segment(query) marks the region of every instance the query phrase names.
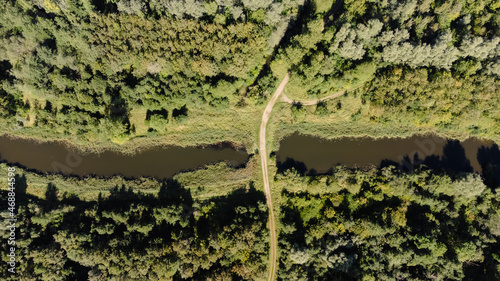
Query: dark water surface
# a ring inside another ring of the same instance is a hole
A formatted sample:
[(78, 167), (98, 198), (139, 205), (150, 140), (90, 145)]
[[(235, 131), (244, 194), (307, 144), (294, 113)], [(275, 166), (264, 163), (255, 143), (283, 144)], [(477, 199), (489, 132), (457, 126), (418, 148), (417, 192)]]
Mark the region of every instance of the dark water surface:
[[(313, 170), (318, 173), (325, 173), (336, 164), (342, 164), (348, 167), (365, 167), (373, 165), (378, 166), (385, 160), (394, 161), (401, 165), (407, 163), (410, 158), (413, 163), (415, 153), (421, 160), (426, 159), (426, 163), (433, 163), (437, 165), (444, 165), (455, 166), (459, 170), (481, 172), (481, 166), (478, 161), (478, 152), (482, 151), (484, 155), (495, 142), (471, 138), (461, 142), (440, 138), (434, 135), (426, 136), (415, 136), (408, 138), (384, 138), (380, 139), (364, 138), (341, 138), (334, 140), (326, 140), (313, 136), (294, 134), (281, 141), (279, 151), (276, 152), (276, 159), (279, 166), (291, 159), (305, 165), (306, 172)], [(404, 157), (409, 157), (405, 163)]]
[(68, 148), (63, 142), (44, 142), (40, 143), (30, 140), (13, 138), (3, 135), (0, 139), (0, 161), (11, 163), (16, 163), (28, 169), (51, 173), (61, 172), (59, 173), (82, 176), (93, 175), (109, 177), (115, 175), (121, 175), (125, 177), (134, 177), (149, 176), (157, 178), (168, 178), (181, 171), (193, 170), (206, 164), (225, 161), (230, 165), (235, 167), (246, 163), (249, 155), (243, 150), (237, 150), (226, 144), (204, 148), (198, 147), (190, 147), (184, 148), (180, 147), (164, 146), (141, 150), (137, 153), (132, 155), (122, 154), (115, 151), (106, 151), (100, 154), (92, 153), (83, 153), (75, 148)]
[[(190, 147), (160, 146), (142, 150), (132, 155), (124, 154), (114, 151), (105, 151), (101, 153), (84, 153), (61, 142), (46, 142), (38, 143), (32, 140), (12, 138), (3, 134), (0, 138), (0, 161), (18, 164), (26, 168), (43, 172), (82, 176), (92, 175), (109, 177), (115, 175), (121, 175), (128, 178), (147, 176), (158, 178), (168, 178), (181, 171), (193, 170), (207, 164), (223, 161), (234, 167), (244, 164), (250, 156), (243, 150), (236, 150), (228, 144), (205, 147)], [(439, 166), (448, 165), (457, 170), (482, 172), (478, 158), (488, 158), (491, 154), (489, 149), (495, 144), (487, 140), (471, 139), (461, 142), (449, 140), (433, 136), (414, 136), (410, 138), (384, 138), (380, 139), (364, 138), (341, 138), (334, 140), (325, 140), (318, 137), (295, 134), (285, 138), (280, 144), (280, 148), (276, 155), (279, 167), (291, 161), (294, 166), (298, 163), (308, 171), (312, 170), (317, 173), (325, 173), (336, 164), (342, 164), (348, 167), (357, 167), (378, 166), (384, 162), (392, 161), (401, 164), (415, 162), (414, 155), (418, 155), (421, 162), (425, 158), (425, 164)]]

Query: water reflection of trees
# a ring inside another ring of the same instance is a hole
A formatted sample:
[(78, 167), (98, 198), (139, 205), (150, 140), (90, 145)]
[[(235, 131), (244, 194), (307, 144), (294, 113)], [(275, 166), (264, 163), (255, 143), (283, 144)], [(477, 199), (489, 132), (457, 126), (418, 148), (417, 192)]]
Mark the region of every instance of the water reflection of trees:
[[(467, 158), (463, 145), (457, 140), (448, 140), (443, 149), (442, 156), (438, 155), (428, 155), (424, 158), (419, 157), (418, 153), (411, 155), (406, 155), (398, 162), (388, 159), (384, 159), (380, 161), (379, 167), (382, 168), (390, 166), (395, 166), (405, 172), (412, 172), (416, 169), (424, 166), (436, 173), (445, 173), (455, 178), (461, 177), (466, 173), (470, 173), (474, 172), (470, 159)], [(478, 150), (477, 155), (477, 159), (481, 166), (482, 170), (481, 174), (486, 185), (491, 188), (495, 188), (500, 186), (500, 151), (498, 145), (495, 144), (490, 147), (481, 146)], [(318, 173), (313, 167), (306, 167), (305, 163), (291, 158), (287, 158), (282, 162), (277, 160), (277, 167), (278, 173), (284, 173), (285, 170), (293, 169), (302, 176), (307, 175), (309, 176), (323, 174), (332, 174), (332, 169), (325, 173)]]

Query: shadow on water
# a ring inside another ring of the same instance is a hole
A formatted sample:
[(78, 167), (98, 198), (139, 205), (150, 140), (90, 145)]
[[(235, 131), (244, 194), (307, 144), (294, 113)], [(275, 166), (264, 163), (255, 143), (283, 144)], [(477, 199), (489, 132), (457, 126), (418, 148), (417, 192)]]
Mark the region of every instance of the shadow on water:
[(422, 165), (424, 165), (433, 170), (439, 171), (443, 171), (450, 174), (467, 173), (474, 171), (465, 153), (465, 149), (459, 141), (453, 140), (448, 140), (446, 144), (443, 148), (442, 156), (436, 155), (429, 155), (422, 159), (417, 153), (414, 154), (412, 159), (407, 155), (402, 159), (401, 164), (387, 159), (382, 160), (380, 166), (381, 167), (392, 165), (397, 166), (403, 171), (410, 172), (414, 169)]
[(304, 176), (308, 170), (304, 162), (296, 161), (294, 159), (290, 158), (285, 158), (287, 159), (283, 162), (277, 161), (277, 169), (278, 173), (282, 173), (287, 170), (294, 169), (296, 170), (298, 174)]
[(500, 152), (499, 147), (496, 143), (493, 146), (489, 147), (482, 146), (478, 151), (477, 156), (478, 161), (482, 168), (482, 173), (485, 183), (488, 187), (493, 188), (500, 187)]
[(415, 136), (405, 139), (379, 139), (359, 138), (355, 139), (343, 138), (330, 141), (314, 137), (295, 134), (284, 139), (280, 145), (280, 149), (276, 154), (276, 161), (279, 174), (293, 168), (302, 176), (309, 175), (330, 174), (334, 166), (343, 165), (349, 168), (362, 168), (395, 166), (406, 172), (411, 172), (416, 168), (423, 165), (432, 170), (447, 173), (451, 175), (458, 176), (463, 173), (476, 172), (482, 174), (487, 186), (494, 188), (500, 186), (500, 153), (498, 145), (491, 142), (474, 139), (469, 139), (462, 142), (457, 140), (445, 139), (433, 135), (425, 136)]
[(414, 162), (415, 153), (419, 159), (424, 159), (431, 164), (433, 159), (428, 156), (439, 156), (439, 165), (445, 165), (451, 169), (466, 171), (470, 171), (470, 167), (477, 172), (481, 172), (481, 167), (476, 158), (478, 149), (482, 146), (489, 147), (493, 144), (490, 140), (468, 139), (462, 142), (442, 138), (435, 135), (416, 135), (409, 138), (383, 138), (375, 139), (366, 137), (356, 138), (342, 138), (327, 140), (312, 136), (302, 135), (296, 133), (287, 137), (280, 142), (280, 149), (276, 153), (276, 159), (282, 170), (291, 165), (296, 166), (289, 158), (296, 162), (302, 162), (308, 171), (314, 169), (319, 173), (326, 173), (338, 163), (350, 168), (377, 166), (391, 163), (384, 160), (400, 163), (406, 159), (406, 162)]
[(250, 156), (244, 149), (240, 149), (229, 143), (221, 143), (204, 147), (193, 147), (161, 146), (139, 149), (133, 154), (124, 154), (119, 151), (107, 150), (100, 153), (84, 152), (63, 142), (38, 142), (34, 140), (18, 138), (12, 138), (6, 135), (0, 135), (0, 162), (14, 163), (32, 172), (59, 173), (68, 176), (76, 176), (80, 177), (89, 176), (110, 177), (118, 175), (128, 178), (153, 177), (159, 179), (169, 178), (179, 172), (195, 170), (209, 164), (224, 162), (232, 168), (240, 168), (245, 166)]
[(449, 140), (443, 150), (443, 154), (441, 162), (442, 167), (447, 170), (457, 172), (472, 172), (473, 168), (471, 167), (470, 162), (466, 157), (464, 148), (459, 141), (453, 140)]

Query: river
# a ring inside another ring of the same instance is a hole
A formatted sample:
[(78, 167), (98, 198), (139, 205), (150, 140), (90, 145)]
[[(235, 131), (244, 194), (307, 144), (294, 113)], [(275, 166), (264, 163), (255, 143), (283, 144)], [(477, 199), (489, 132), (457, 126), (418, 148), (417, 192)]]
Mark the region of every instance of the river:
[(119, 175), (129, 178), (136, 178), (147, 176), (161, 179), (168, 178), (181, 171), (193, 170), (207, 164), (225, 161), (231, 166), (236, 167), (246, 163), (249, 156), (245, 150), (235, 149), (227, 143), (205, 147), (189, 147), (161, 146), (140, 150), (134, 154), (125, 154), (115, 151), (105, 151), (101, 153), (85, 153), (62, 142), (42, 142), (38, 143), (32, 140), (19, 138), (12, 138), (3, 134), (0, 138), (0, 160), (5, 162), (18, 164), (25, 168), (46, 173), (60, 173), (79, 176), (88, 176), (92, 175), (108, 177), (115, 175)]
[[(44, 173), (60, 173), (79, 176), (102, 176), (107, 177), (119, 175), (129, 178), (136, 178), (147, 176), (162, 179), (171, 177), (178, 172), (194, 170), (208, 164), (224, 161), (234, 167), (245, 164), (249, 156), (245, 150), (236, 149), (227, 143), (205, 147), (190, 147), (160, 146), (139, 150), (134, 154), (125, 154), (110, 150), (99, 153), (85, 153), (62, 142), (37, 142), (29, 139), (13, 138), (3, 134), (0, 138), (0, 160), (4, 162), (15, 163), (28, 169)], [(490, 140), (468, 139), (462, 142), (452, 141), (434, 136), (415, 136), (408, 138), (342, 138), (331, 140), (326, 140), (313, 136), (293, 134), (281, 141), (279, 151), (275, 152), (279, 168), (287, 160), (293, 159), (294, 165), (298, 162), (308, 171), (324, 174), (336, 164), (342, 164), (348, 167), (361, 167), (378, 166), (383, 162), (391, 161), (401, 164), (407, 164), (414, 161), (405, 161), (404, 157), (414, 158), (415, 153), (421, 159), (439, 159), (436, 165), (455, 165), (462, 170), (481, 172), (481, 166), (477, 158), (480, 147), (490, 148), (493, 144)]]
[[(488, 148), (495, 144), (491, 141), (472, 138), (461, 142), (441, 138), (434, 135), (422, 136), (415, 135), (409, 138), (383, 138), (379, 139), (367, 138), (340, 138), (332, 140), (326, 140), (313, 136), (294, 134), (283, 139), (280, 143), (279, 151), (276, 152), (276, 159), (280, 167), (288, 158), (305, 165), (306, 172), (313, 170), (317, 173), (325, 173), (335, 165), (340, 164), (350, 167), (359, 167), (378, 166), (383, 162), (392, 161), (403, 165), (412, 162), (416, 153), (420, 159), (435, 160), (439, 159), (442, 163), (459, 166), (466, 170), (473, 170), (481, 173), (481, 166), (478, 161), (478, 150), (483, 146)], [(407, 155), (412, 161), (404, 160)]]

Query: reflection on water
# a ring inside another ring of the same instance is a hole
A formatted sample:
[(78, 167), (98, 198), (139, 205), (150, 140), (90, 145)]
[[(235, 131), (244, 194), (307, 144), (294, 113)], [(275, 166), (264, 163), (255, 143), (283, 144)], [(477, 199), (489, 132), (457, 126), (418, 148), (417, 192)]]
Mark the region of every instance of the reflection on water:
[(230, 165), (235, 167), (244, 164), (249, 157), (245, 150), (236, 150), (227, 144), (203, 148), (199, 147), (158, 147), (143, 150), (133, 155), (128, 155), (113, 151), (106, 151), (100, 154), (92, 153), (85, 154), (74, 148), (69, 148), (62, 142), (46, 142), (38, 143), (31, 140), (12, 138), (2, 135), (0, 139), (0, 160), (5, 162), (16, 163), (26, 168), (43, 172), (53, 173), (57, 172), (67, 174), (82, 176), (89, 175), (106, 176), (121, 175), (125, 177), (136, 177), (149, 176), (159, 178), (170, 178), (177, 172), (196, 169), (206, 164), (225, 161)]
[(424, 136), (414, 136), (410, 138), (384, 138), (380, 139), (364, 138), (341, 138), (333, 140), (326, 140), (312, 136), (294, 134), (285, 138), (280, 144), (280, 148), (276, 155), (278, 166), (289, 165), (301, 166), (306, 171), (313, 170), (318, 173), (325, 173), (336, 164), (342, 164), (348, 167), (357, 167), (378, 166), (385, 163), (397, 163), (409, 169), (411, 165), (423, 163), (429, 166), (434, 165), (445, 166), (455, 170), (481, 172), (481, 166), (478, 160), (478, 152), (480, 148), (491, 148), (494, 143), (490, 141), (471, 139), (461, 142), (440, 138), (434, 135)]
[[(293, 166), (306, 171), (325, 173), (338, 163), (350, 167), (361, 167), (397, 164), (409, 169), (416, 164), (425, 164), (431, 168), (446, 167), (454, 170), (481, 172), (483, 166), (488, 168), (488, 173), (496, 174), (500, 166), (500, 153), (494, 142), (475, 139), (469, 139), (463, 142), (448, 140), (434, 136), (414, 136), (410, 138), (384, 138), (380, 139), (364, 138), (341, 138), (333, 140), (325, 140), (317, 137), (295, 134), (284, 139), (280, 144), (280, 148), (276, 155), (279, 169)], [(68, 174), (82, 176), (90, 175), (105, 176), (121, 175), (129, 178), (147, 176), (159, 178), (169, 178), (178, 172), (196, 169), (206, 164), (225, 161), (232, 166), (240, 166), (248, 160), (248, 154), (243, 150), (236, 150), (227, 144), (204, 148), (198, 147), (158, 147), (146, 149), (132, 155), (128, 155), (113, 151), (106, 151), (99, 154), (93, 153), (85, 154), (60, 142), (46, 142), (38, 143), (31, 140), (12, 138), (0, 135), (0, 161), (16, 163), (26, 168), (43, 172)]]

